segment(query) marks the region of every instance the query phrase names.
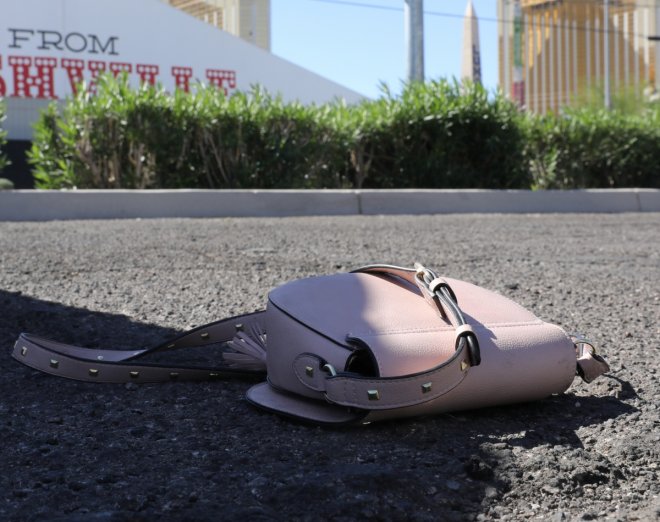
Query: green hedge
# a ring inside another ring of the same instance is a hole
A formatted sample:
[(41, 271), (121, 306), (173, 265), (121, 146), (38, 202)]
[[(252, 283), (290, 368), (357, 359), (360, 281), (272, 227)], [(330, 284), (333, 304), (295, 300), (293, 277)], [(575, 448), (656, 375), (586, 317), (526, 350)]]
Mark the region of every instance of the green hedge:
[(328, 107), (307, 107), (297, 104), (287, 104), (257, 89), (248, 95), (240, 93), (228, 98), (216, 89), (200, 87), (193, 95), (180, 92), (170, 95), (161, 89), (144, 86), (136, 90), (129, 87), (125, 79), (119, 81), (106, 77), (99, 81), (96, 96), (83, 89), (60, 110), (54, 105), (44, 112), (35, 127), (35, 138), (29, 156), (39, 188), (77, 187), (82, 188), (142, 188), (153, 187), (174, 188), (197, 187), (217, 188), (234, 187), (268, 188), (343, 186), (344, 151), (332, 132), (333, 111)]
[(393, 97), (386, 92), (381, 99), (348, 109), (347, 127), (351, 133), (348, 140), (354, 186), (381, 188), (509, 188), (528, 187), (530, 183), (524, 163), (524, 148), (523, 135), (518, 122), (520, 115), (514, 105), (498, 96), (491, 100), (483, 88), (473, 85), (462, 86), (442, 81), (407, 85), (400, 97)]
[(578, 187), (659, 186), (653, 163), (660, 152), (657, 114), (632, 117), (592, 110), (542, 118), (524, 114), (501, 96), (490, 96), (482, 87), (441, 81), (407, 85), (398, 97), (385, 91), (381, 98), (349, 106), (339, 101), (318, 106), (287, 103), (259, 89), (226, 97), (219, 90), (200, 86), (194, 93), (169, 93), (149, 86), (131, 89), (125, 79), (100, 78), (94, 96), (84, 87), (59, 110), (55, 104), (43, 113), (35, 128), (35, 140), (29, 156), (39, 188), (349, 188), (567, 188)]
[(601, 109), (585, 109), (573, 111), (563, 116), (527, 117), (527, 151), (534, 188), (582, 188), (660, 187), (660, 176), (658, 160), (660, 156), (660, 112), (651, 105), (638, 114), (629, 114)]

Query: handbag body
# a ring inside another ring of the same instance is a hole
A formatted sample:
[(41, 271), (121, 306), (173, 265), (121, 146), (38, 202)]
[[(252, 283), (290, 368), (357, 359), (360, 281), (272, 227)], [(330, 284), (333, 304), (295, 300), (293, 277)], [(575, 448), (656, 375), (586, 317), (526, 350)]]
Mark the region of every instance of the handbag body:
[[(439, 277), (419, 264), (412, 269), (383, 265), (370, 265), (353, 272), (308, 278), (287, 283), (269, 292), (266, 310), (223, 320), (197, 328), (155, 348), (129, 352), (80, 348), (21, 334), (12, 353), (17, 360), (46, 372), (85, 381), (110, 382), (148, 382), (172, 380), (204, 380), (266, 371), (267, 380), (248, 389), (247, 398), (252, 404), (290, 417), (323, 424), (368, 423), (387, 419), (425, 415), (536, 400), (565, 391), (578, 373), (588, 382), (610, 369), (588, 341), (572, 337), (559, 327), (541, 320), (528, 310), (502, 295), (463, 281)], [(223, 365), (216, 367), (172, 367), (144, 362), (147, 354), (211, 344), (224, 346)]]

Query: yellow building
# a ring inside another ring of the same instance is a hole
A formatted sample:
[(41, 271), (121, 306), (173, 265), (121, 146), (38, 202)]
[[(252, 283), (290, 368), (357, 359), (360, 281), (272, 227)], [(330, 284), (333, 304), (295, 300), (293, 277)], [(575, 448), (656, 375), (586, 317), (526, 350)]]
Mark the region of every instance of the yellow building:
[(270, 0), (160, 0), (221, 29), (269, 51), (270, 47)]
[(647, 37), (658, 35), (657, 17), (660, 12), (660, 0), (609, 0), (609, 19), (604, 18), (604, 0), (498, 0), (499, 70), (499, 82), (503, 92), (533, 112), (559, 111), (564, 106), (577, 104), (604, 90), (605, 71), (609, 69), (610, 92), (615, 93), (625, 88), (634, 88), (639, 93), (656, 88), (658, 81), (656, 43)]

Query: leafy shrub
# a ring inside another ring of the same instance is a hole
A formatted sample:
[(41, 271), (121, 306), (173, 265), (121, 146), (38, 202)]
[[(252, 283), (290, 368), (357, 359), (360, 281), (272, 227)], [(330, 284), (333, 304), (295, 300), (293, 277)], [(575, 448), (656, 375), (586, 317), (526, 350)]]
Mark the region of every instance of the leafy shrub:
[(619, 111), (608, 111), (604, 109), (582, 109), (569, 112), (565, 116), (527, 117), (527, 155), (534, 188), (546, 189), (648, 187), (660, 187), (660, 177), (656, 161), (660, 153), (660, 118), (657, 110), (650, 108), (641, 115), (626, 115)]
[(218, 188), (274, 188), (343, 186), (344, 154), (333, 137), (332, 108), (287, 104), (258, 89), (249, 94), (241, 93), (226, 98), (218, 89), (200, 86), (192, 95), (178, 91), (172, 95), (159, 88), (144, 85), (137, 89), (131, 89), (126, 78), (115, 79), (106, 76), (99, 79), (95, 95), (84, 87), (60, 109), (54, 104), (44, 111), (35, 127), (34, 143), (29, 156), (39, 188), (77, 187), (82, 188), (174, 188), (195, 187)]
[[(82, 188), (142, 188), (158, 185), (155, 166), (157, 150), (153, 148), (154, 140), (163, 138), (163, 120), (167, 119), (168, 97), (163, 91), (142, 86), (138, 89), (131, 89), (125, 77), (117, 81), (108, 77), (103, 77), (98, 80), (96, 96), (87, 88), (80, 89), (77, 95), (67, 101), (61, 111), (54, 103), (44, 112), (36, 124), (33, 145), (28, 155), (39, 188), (56, 188), (76, 186)], [(163, 139), (163, 148), (170, 144)]]
[(145, 85), (133, 90), (124, 76), (116, 80), (108, 76), (99, 78), (94, 96), (85, 86), (60, 109), (53, 105), (43, 112), (35, 128), (35, 140), (29, 155), (39, 188), (346, 188), (554, 188), (659, 186), (654, 163), (660, 152), (660, 111), (648, 106), (643, 114), (625, 115), (621, 112), (588, 108), (559, 115), (538, 116), (522, 113), (501, 95), (491, 96), (479, 85), (442, 81), (409, 84), (397, 97), (385, 90), (380, 98), (349, 106), (339, 101), (318, 106), (286, 103), (258, 88), (228, 97), (215, 88), (200, 86), (192, 93), (166, 93), (162, 88)]
[(188, 99), (196, 101), (196, 105), (189, 115), (194, 122), (195, 131), (191, 137), (206, 180), (206, 187), (292, 188), (337, 187), (343, 184), (343, 149), (336, 142), (332, 120), (333, 106), (306, 106), (296, 103), (285, 104), (280, 98), (274, 98), (258, 88), (249, 93), (238, 93), (229, 98), (219, 95), (217, 90), (212, 88), (201, 88)]
[(523, 160), (524, 143), (518, 122), (520, 114), (512, 103), (499, 96), (489, 99), (487, 91), (478, 85), (438, 81), (424, 84), (416, 83), (407, 85), (398, 99), (390, 96), (366, 104), (372, 113), (363, 119), (371, 122), (365, 126), (375, 152), (374, 176), (366, 185), (381, 188), (516, 188), (530, 186)]
[(33, 174), (36, 186), (43, 189), (73, 188), (76, 184), (73, 166), (73, 151), (65, 145), (62, 127), (66, 127), (64, 117), (60, 115), (57, 104), (53, 103), (40, 113), (40, 117), (34, 129), (33, 142), (32, 148), (28, 152), (28, 159), (33, 167)]

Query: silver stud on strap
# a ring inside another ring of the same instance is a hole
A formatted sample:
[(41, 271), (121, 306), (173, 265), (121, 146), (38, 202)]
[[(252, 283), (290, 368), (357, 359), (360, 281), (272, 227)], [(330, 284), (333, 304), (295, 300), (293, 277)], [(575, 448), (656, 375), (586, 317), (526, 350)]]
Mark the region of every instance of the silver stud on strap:
[(218, 379), (219, 378), (219, 374), (214, 372), (210, 372), (209, 374), (209, 378), (212, 380)]
[(200, 334), (200, 337), (205, 340), (209, 339), (210, 338), (210, 334), (208, 332), (204, 332)]
[(235, 328), (237, 332), (245, 330), (243, 324), (239, 324), (241, 323), (235, 325)]
[(306, 366), (305, 369), (306, 375), (311, 378), (314, 376), (314, 371), (313, 367), (309, 366)]
[(432, 388), (432, 382), (428, 382), (421, 385), (422, 393), (426, 394), (427, 393), (431, 392)]
[(56, 369), (59, 367), (59, 362), (56, 360), (55, 359), (51, 359), (50, 362), (50, 367)]
[(99, 370), (97, 369), (89, 369), (88, 374), (92, 377), (97, 377), (99, 374)]
[(135, 379), (139, 377), (139, 371), (132, 371), (128, 373), (132, 379)]
[(469, 367), (469, 365), (466, 360), (462, 360), (464, 361), (461, 361), (461, 371), (465, 372)]
[(169, 377), (170, 375), (170, 379), (174, 380), (178, 379), (179, 375), (179, 373), (177, 372), (170, 372)]
[(367, 391), (368, 399), (371, 401), (375, 401), (380, 399), (379, 392), (378, 390), (369, 390)]
[(23, 346), (21, 349), (21, 354), (22, 356), (26, 356), (28, 349), (26, 346)]
[(170, 343), (167, 347), (167, 349), (171, 349), (175, 348), (175, 344), (173, 342), (171, 345)]

